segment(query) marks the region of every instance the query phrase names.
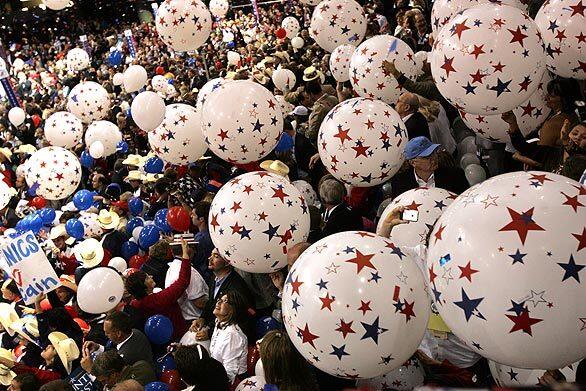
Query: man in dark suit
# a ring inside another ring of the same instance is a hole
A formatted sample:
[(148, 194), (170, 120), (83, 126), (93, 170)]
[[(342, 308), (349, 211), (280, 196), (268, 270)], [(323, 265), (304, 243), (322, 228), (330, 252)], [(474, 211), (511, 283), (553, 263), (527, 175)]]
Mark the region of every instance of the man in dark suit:
[(323, 215), (324, 224), (321, 233), (322, 238), (333, 234), (345, 231), (359, 230), (363, 229), (362, 219), (360, 215), (353, 210), (344, 200), (346, 194), (346, 190), (343, 184), (334, 178), (330, 178), (325, 180), (320, 184), (319, 193), (322, 203), (325, 207), (325, 211)]
[(469, 187), (468, 182), (462, 169), (458, 167), (438, 167), (437, 160), (435, 154), (440, 146), (439, 144), (433, 144), (427, 137), (416, 137), (408, 142), (405, 148), (405, 158), (411, 167), (397, 174), (392, 178), (391, 183), (393, 198), (406, 191), (419, 187), (435, 187), (442, 188), (457, 194), (461, 193)]
[(416, 95), (409, 92), (404, 92), (399, 98), (396, 104), (395, 109), (405, 124), (407, 131), (409, 140), (410, 140), (416, 137), (422, 136), (430, 138), (430, 134), (427, 121), (423, 115), (418, 111), (419, 107), (419, 101)]

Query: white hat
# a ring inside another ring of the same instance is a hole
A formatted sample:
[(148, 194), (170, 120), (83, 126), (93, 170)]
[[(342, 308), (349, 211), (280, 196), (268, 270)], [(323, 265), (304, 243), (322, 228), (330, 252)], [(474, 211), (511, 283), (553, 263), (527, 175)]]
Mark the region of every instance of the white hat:
[(265, 170), (272, 173), (282, 176), (287, 177), (287, 176), (289, 172), (290, 171), (288, 166), (282, 162), (278, 160), (267, 160), (260, 163), (260, 167)]
[[(16, 375), (16, 374), (4, 365), (0, 365), (0, 383), (4, 386), (9, 386)], [(14, 362), (15, 359), (13, 355), (9, 350), (0, 347), (0, 357), (10, 360)]]
[(71, 237), (67, 234), (66, 229), (64, 224), (59, 224), (51, 229), (49, 236), (49, 240), (54, 240), (60, 237), (65, 237), (65, 243), (69, 245), (73, 244), (75, 242), (75, 238)]
[(288, 114), (290, 115), (296, 115), (303, 116), (307, 116), (309, 113), (308, 109), (304, 106), (300, 105), (301, 106), (296, 106), (294, 110), (293, 111)]
[(0, 323), (10, 336), (13, 336), (15, 331), (10, 326), (16, 321), (20, 319), (14, 308), (10, 304), (6, 303), (0, 303)]
[(84, 268), (92, 268), (98, 265), (103, 260), (104, 254), (104, 250), (100, 242), (93, 238), (89, 238), (75, 246), (74, 251), (75, 256), (78, 261), (83, 264)]
[(68, 374), (70, 374), (72, 369), (72, 362), (79, 358), (80, 354), (79, 349), (74, 340), (63, 333), (57, 331), (49, 333), (48, 337), (51, 344), (56, 351)]
[(143, 180), (143, 176), (139, 170), (130, 170), (128, 174), (124, 179), (126, 182), (134, 180), (141, 181)]
[(118, 227), (120, 222), (120, 218), (116, 212), (110, 211), (102, 208), (98, 215), (97, 221), (101, 228), (106, 229), (114, 229)]
[(40, 346), (39, 337), (38, 323), (36, 317), (26, 317), (16, 320), (11, 324), (10, 328), (15, 331), (21, 336), (27, 340), (39, 346)]

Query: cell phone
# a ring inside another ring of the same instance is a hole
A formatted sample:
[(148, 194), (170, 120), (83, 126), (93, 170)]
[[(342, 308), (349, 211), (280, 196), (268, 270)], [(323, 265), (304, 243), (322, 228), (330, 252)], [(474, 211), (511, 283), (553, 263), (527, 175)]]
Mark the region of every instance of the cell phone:
[(416, 210), (404, 210), (400, 219), (412, 222), (417, 222), (418, 220), (418, 211)]

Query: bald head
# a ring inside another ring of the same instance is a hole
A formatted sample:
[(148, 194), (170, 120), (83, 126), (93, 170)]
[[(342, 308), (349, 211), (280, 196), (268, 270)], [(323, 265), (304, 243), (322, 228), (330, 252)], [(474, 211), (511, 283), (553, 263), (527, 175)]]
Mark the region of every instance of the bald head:
[(311, 244), (307, 242), (303, 242), (296, 244), (288, 249), (287, 254), (287, 258), (288, 268), (290, 269), (295, 262), (304, 251), (311, 246)]
[(125, 380), (116, 384), (113, 388), (113, 391), (143, 391), (144, 387), (137, 381), (133, 379), (129, 379), (131, 380)]
[(396, 110), (402, 118), (410, 114), (417, 112), (419, 108), (419, 101), (418, 97), (414, 94), (409, 92), (404, 92), (399, 98), (396, 105)]

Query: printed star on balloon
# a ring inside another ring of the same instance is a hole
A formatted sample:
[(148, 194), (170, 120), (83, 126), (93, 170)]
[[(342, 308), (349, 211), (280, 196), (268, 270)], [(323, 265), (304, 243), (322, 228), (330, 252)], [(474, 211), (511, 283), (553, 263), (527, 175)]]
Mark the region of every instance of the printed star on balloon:
[(111, 103), (109, 95), (105, 88), (93, 81), (86, 81), (78, 84), (72, 89), (68, 96), (67, 109), (86, 124), (103, 119), (109, 114)]
[(156, 28), (161, 40), (175, 51), (180, 52), (192, 51), (197, 49), (203, 45), (207, 40), (210, 34), (212, 25), (211, 15), (208, 9), (201, 0), (166, 0), (158, 7), (156, 18)]
[(345, 44), (350, 44), (356, 46), (362, 41), (366, 33), (367, 25), (367, 20), (363, 9), (355, 0), (324, 0), (315, 8), (311, 19), (310, 30), (310, 35), (320, 47), (329, 52), (331, 52), (339, 46)]
[(72, 152), (60, 147), (47, 147), (39, 150), (32, 154), (26, 163), (25, 178), (31, 192), (37, 196), (41, 196), (49, 200), (60, 200), (65, 198), (72, 194), (77, 188), (81, 180), (81, 165), (78, 159)]

